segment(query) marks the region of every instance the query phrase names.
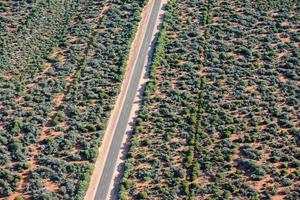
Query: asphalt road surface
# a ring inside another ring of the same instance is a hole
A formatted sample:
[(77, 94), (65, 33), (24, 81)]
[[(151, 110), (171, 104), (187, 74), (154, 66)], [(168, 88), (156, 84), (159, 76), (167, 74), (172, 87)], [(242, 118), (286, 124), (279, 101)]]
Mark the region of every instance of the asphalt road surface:
[(112, 180), (115, 167), (118, 157), (124, 135), (126, 131), (127, 124), (129, 119), (130, 113), (138, 87), (139, 81), (142, 75), (143, 68), (144, 66), (145, 60), (149, 51), (149, 48), (151, 44), (152, 35), (155, 27), (155, 23), (158, 16), (161, 2), (161, 0), (155, 0), (150, 17), (148, 25), (143, 41), (142, 45), (140, 49), (136, 63), (134, 67), (134, 71), (131, 79), (124, 103), (122, 107), (121, 113), (116, 126), (115, 132), (113, 138), (106, 161), (100, 181), (98, 185), (96, 194), (94, 200), (105, 200), (109, 193), (109, 187)]

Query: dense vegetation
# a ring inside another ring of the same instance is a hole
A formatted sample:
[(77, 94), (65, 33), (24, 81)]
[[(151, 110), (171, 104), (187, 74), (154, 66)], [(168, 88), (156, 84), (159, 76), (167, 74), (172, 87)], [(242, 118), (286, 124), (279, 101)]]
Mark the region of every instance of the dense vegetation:
[(20, 199), (26, 198), (37, 199), (81, 199), (85, 192), (105, 127), (119, 89), (130, 46), (140, 17), (140, 13), (146, 1), (140, 0), (123, 1), (119, 0), (108, 1), (102, 0), (19, 0), (0, 1), (0, 128), (0, 198), (10, 197)]
[(299, 0), (260, 0), (256, 1), (240, 0), (170, 0), (167, 6), (163, 28), (160, 34), (151, 67), (150, 80), (147, 84), (143, 103), (132, 138), (124, 175), (119, 191), (120, 199), (300, 199), (300, 114), (299, 104), (300, 94), (300, 27)]

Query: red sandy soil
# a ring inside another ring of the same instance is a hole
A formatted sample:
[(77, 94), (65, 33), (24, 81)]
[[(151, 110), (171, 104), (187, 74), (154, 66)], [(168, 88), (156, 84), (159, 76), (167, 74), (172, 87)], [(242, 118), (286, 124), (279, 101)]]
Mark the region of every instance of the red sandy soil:
[(47, 189), (53, 192), (56, 192), (59, 188), (57, 184), (53, 182), (52, 182), (49, 180), (44, 180), (43, 182), (45, 187), (47, 187)]
[(254, 86), (249, 86), (245, 87), (246, 92), (247, 91), (252, 91), (250, 92), (256, 91), (257, 87), (256, 85), (252, 85)]
[(228, 52), (227, 55), (232, 57), (236, 59), (240, 59), (245, 57), (242, 55), (238, 55), (234, 52)]
[(280, 81), (286, 83), (289, 79), (284, 76), (280, 76), (279, 79)]
[(285, 38), (280, 38), (282, 42), (289, 43), (291, 41), (290, 38), (291, 37), (287, 37)]
[(285, 57), (288, 53), (284, 51), (284, 52), (279, 53), (277, 54), (277, 58), (280, 59), (283, 57)]

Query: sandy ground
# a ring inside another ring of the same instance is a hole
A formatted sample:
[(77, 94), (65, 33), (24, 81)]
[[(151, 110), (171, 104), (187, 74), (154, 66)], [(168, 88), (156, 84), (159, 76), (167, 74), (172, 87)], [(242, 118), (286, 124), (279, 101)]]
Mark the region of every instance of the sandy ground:
[[(124, 79), (121, 86), (121, 91), (118, 97), (114, 108), (111, 114), (108, 124), (107, 129), (103, 138), (102, 144), (99, 150), (99, 155), (96, 161), (94, 171), (91, 177), (90, 184), (85, 196), (85, 200), (92, 200), (96, 193), (98, 184), (100, 180), (105, 163), (109, 150), (112, 140), (114, 131), (116, 127), (120, 114), (120, 112), (125, 100), (129, 85), (129, 82), (132, 76), (133, 71), (142, 43), (147, 27), (152, 8), (155, 0), (150, 0), (149, 3), (145, 7), (142, 13), (142, 18), (140, 23), (134, 40), (130, 52)], [(131, 130), (130, 122), (132, 122), (138, 109), (138, 103), (135, 103), (132, 110), (128, 125), (127, 130)], [(140, 79), (139, 88), (142, 88), (142, 86), (146, 81), (146, 77), (144, 76)], [(118, 175), (116, 166), (115, 172), (115, 176), (113, 178), (114, 181)], [(122, 146), (126, 146), (126, 137), (124, 137)], [(111, 192), (115, 183), (112, 181), (109, 192), (110, 190)], [(152, 38), (154, 39), (154, 35), (159, 31), (157, 27), (153, 34)], [(124, 160), (118, 159), (117, 166)], [(145, 64), (143, 75), (146, 71), (146, 62)], [(139, 96), (134, 102), (139, 102)], [(159, 24), (160, 20), (157, 20), (157, 25)], [(119, 159), (122, 155), (120, 151)], [(114, 196), (109, 199), (115, 198)]]

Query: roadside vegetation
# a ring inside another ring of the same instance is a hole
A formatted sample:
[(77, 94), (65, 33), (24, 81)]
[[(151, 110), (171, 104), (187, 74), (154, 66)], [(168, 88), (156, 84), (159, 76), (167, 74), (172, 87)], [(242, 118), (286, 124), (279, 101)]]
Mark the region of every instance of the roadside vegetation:
[(238, 0), (170, 0), (166, 8), (165, 18), (152, 61), (150, 72), (150, 79), (147, 84), (142, 105), (131, 140), (131, 144), (119, 193), (119, 199), (291, 199), (300, 199), (300, 160), (299, 142), (300, 120), (299, 116), (300, 82), (300, 34), (300, 26), (299, 1), (287, 0), (260, 0), (256, 1)]
[(110, 112), (113, 107), (123, 76), (129, 51), (140, 17), (140, 12), (147, 1), (135, 0), (128, 2), (118, 0), (111, 1), (97, 0), (52, 0), (46, 1), (34, 0), (12, 1), (0, 1), (0, 119), (0, 199), (8, 197), (12, 199), (82, 199), (86, 190), (93, 167)]

